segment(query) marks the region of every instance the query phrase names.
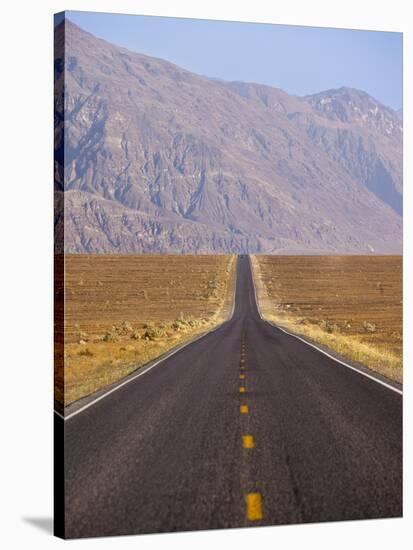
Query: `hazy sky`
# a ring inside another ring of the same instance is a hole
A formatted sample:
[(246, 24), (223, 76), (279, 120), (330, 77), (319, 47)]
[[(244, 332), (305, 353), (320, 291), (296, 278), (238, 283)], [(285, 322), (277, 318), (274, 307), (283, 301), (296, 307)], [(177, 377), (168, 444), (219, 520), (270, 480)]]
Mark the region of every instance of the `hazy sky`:
[(345, 85), (364, 90), (386, 105), (399, 109), (402, 105), (402, 33), (331, 29), (278, 25), (228, 22), (128, 15), (121, 15), (71, 11), (66, 13), (69, 19), (91, 33), (128, 49), (169, 60), (195, 73), (230, 80), (241, 80), (266, 84), (281, 88), (292, 94), (303, 95)]

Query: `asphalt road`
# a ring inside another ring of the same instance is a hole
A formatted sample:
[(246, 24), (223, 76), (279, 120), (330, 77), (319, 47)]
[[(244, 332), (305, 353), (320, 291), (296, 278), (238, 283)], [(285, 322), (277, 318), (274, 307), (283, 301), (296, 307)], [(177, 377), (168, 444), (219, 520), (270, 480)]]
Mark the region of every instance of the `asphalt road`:
[(341, 365), (305, 344), (262, 321), (257, 311), (248, 256), (239, 258), (234, 316), (220, 328), (180, 351), (147, 373), (65, 422), (65, 534), (66, 538), (143, 533), (389, 517), (402, 515), (402, 396)]

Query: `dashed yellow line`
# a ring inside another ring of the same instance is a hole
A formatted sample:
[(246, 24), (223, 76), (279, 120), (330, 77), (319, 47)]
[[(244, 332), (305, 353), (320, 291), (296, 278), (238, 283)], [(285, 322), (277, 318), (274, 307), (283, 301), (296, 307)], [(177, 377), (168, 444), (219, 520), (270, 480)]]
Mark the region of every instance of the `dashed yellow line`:
[[(253, 492), (245, 494), (246, 512), (247, 521), (258, 521), (263, 519), (263, 501), (261, 493), (257, 492)], [(240, 359), (240, 369), (239, 380), (245, 380), (245, 344), (242, 340)], [(255, 448), (255, 443), (253, 435), (243, 435), (242, 438), (243, 449), (251, 449)], [(240, 414), (248, 414), (249, 410), (248, 405), (244, 404), (240, 406)], [(239, 393), (246, 393), (246, 387), (244, 386), (239, 387)]]
[(243, 443), (243, 447), (247, 449), (250, 449), (255, 447), (255, 444), (254, 439), (252, 435), (246, 435), (242, 436)]
[(263, 510), (262, 497), (260, 493), (256, 492), (254, 493), (248, 493), (245, 498), (246, 502), (246, 516), (249, 521), (255, 521), (263, 519)]

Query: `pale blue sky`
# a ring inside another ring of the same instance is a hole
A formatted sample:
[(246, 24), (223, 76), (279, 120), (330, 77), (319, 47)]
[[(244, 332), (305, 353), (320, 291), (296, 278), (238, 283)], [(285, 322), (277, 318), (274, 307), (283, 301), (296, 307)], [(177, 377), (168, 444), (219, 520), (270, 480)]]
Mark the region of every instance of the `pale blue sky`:
[(229, 22), (69, 11), (65, 14), (72, 21), (93, 34), (131, 50), (166, 59), (198, 74), (230, 80), (240, 80), (261, 83), (281, 88), (292, 94), (303, 95), (345, 85), (364, 90), (386, 105), (399, 109), (402, 105), (402, 33), (332, 29), (309, 27)]

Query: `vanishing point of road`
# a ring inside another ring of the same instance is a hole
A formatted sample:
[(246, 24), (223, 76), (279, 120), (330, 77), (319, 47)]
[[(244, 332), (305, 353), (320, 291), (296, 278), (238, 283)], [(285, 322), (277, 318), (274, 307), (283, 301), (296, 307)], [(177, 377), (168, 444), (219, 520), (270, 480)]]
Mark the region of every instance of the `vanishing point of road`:
[(67, 538), (219, 528), (390, 517), (402, 515), (402, 398), (400, 394), (342, 365), (299, 340), (264, 322), (257, 310), (249, 258), (243, 255), (238, 259), (234, 314), (231, 319), (214, 331), (184, 348), (144, 374), (64, 422), (56, 416), (57, 430), (64, 427), (65, 517), (64, 534)]

